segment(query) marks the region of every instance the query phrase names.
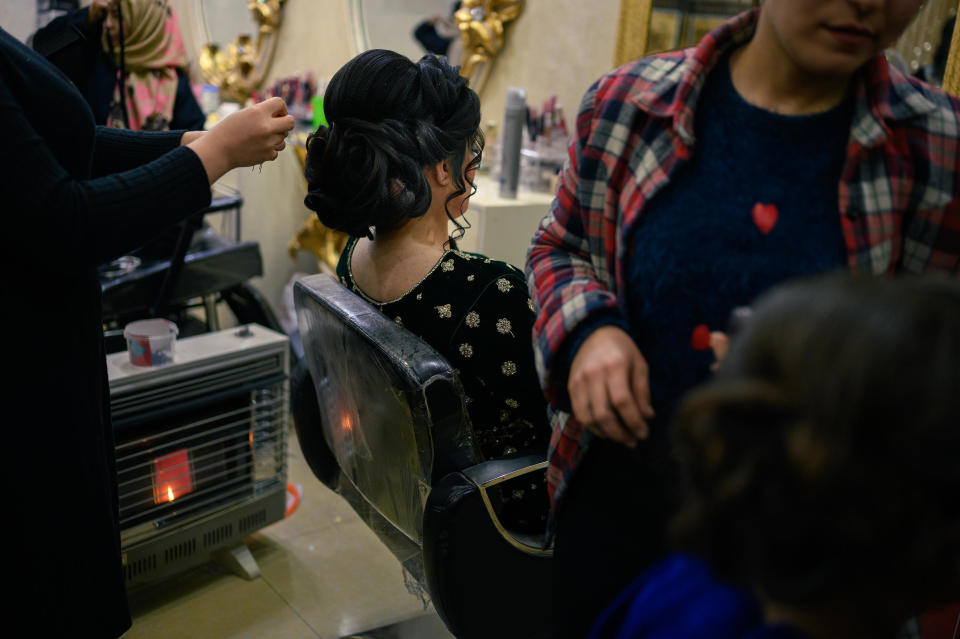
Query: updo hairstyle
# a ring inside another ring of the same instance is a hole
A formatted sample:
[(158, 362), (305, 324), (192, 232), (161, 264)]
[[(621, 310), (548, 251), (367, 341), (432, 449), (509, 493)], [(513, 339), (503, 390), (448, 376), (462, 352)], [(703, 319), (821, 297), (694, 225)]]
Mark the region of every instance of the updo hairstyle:
[(714, 380), (689, 395), (678, 411), (674, 434), (687, 486), (687, 500), (674, 525), (679, 541), (708, 559), (722, 577), (788, 605), (809, 606), (853, 599), (879, 614), (888, 603), (899, 613), (957, 598), (960, 568), (960, 283), (935, 277), (886, 280), (833, 276), (785, 286), (762, 299), (741, 334), (733, 338), (730, 352)]
[[(344, 65), (332, 78), (324, 94), (324, 111), (329, 127), (320, 126), (308, 139), (305, 173), (309, 189), (304, 201), (325, 226), (356, 236), (372, 236), (369, 229), (386, 230), (396, 228), (403, 220), (423, 215), (431, 204), (431, 190), (422, 169), (448, 160), (456, 189), (445, 204), (468, 190), (461, 169), (468, 146), (475, 155), (466, 169), (478, 167), (483, 146), (479, 98), (455, 68), (432, 54), (415, 63), (395, 52), (377, 49), (361, 53)], [(447, 208), (449, 219), (455, 218)]]

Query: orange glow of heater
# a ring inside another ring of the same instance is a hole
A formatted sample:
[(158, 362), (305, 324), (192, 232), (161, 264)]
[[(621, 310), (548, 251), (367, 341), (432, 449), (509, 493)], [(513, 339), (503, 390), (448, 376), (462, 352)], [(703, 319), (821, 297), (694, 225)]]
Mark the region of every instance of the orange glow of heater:
[(193, 474), (187, 449), (184, 448), (153, 459), (154, 472), (153, 483), (154, 503), (159, 504), (171, 502), (193, 491)]

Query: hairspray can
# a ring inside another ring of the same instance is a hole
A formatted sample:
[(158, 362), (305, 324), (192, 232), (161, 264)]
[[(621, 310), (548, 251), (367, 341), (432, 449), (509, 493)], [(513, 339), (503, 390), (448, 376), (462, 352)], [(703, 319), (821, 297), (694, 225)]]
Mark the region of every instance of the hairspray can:
[(517, 194), (521, 161), (521, 155), (523, 124), (525, 118), (526, 98), (525, 89), (509, 87), (506, 96), (504, 121), (502, 129), (500, 179), (499, 195), (503, 198), (516, 198)]

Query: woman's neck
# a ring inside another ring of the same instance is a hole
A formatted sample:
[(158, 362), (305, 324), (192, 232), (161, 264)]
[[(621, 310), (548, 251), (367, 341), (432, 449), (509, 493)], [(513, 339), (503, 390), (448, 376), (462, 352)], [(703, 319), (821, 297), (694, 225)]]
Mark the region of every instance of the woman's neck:
[(772, 112), (788, 115), (806, 115), (826, 111), (840, 104), (845, 98), (852, 78), (845, 76), (829, 76), (812, 74), (799, 67), (784, 50), (770, 24), (761, 14), (754, 37), (745, 45), (732, 53), (730, 60), (731, 79), (738, 93), (749, 103)]
[(367, 295), (381, 301), (392, 300), (404, 294), (427, 274), (444, 254), (449, 236), (446, 215), (431, 208), (425, 215), (408, 220), (397, 229), (376, 232), (373, 241), (362, 237), (358, 242), (352, 256), (351, 265), (354, 280)]
[(445, 213), (436, 211), (433, 206), (422, 216), (406, 220), (400, 227), (388, 231), (376, 232), (370, 244), (375, 251), (382, 251), (391, 252), (398, 249), (406, 250), (415, 247), (429, 247), (444, 250), (444, 246), (449, 238), (449, 230)]

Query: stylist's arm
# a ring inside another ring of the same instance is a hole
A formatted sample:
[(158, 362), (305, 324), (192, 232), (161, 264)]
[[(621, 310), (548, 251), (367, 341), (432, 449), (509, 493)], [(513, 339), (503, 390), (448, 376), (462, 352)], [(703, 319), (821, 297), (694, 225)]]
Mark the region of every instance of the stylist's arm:
[(276, 159), (285, 146), (286, 135), (295, 126), (294, 118), (288, 114), (283, 99), (274, 97), (231, 114), (207, 132), (187, 132), (180, 141), (197, 154), (203, 165), (211, 184), (233, 168), (251, 166)]
[(574, 417), (594, 434), (632, 447), (650, 434), (647, 420), (655, 416), (651, 406), (647, 364), (631, 337), (618, 326), (602, 326), (589, 335), (577, 351), (571, 364), (568, 383), (568, 391)]

